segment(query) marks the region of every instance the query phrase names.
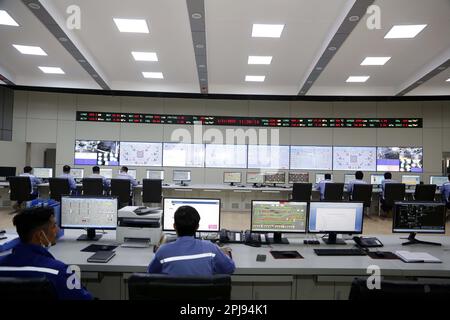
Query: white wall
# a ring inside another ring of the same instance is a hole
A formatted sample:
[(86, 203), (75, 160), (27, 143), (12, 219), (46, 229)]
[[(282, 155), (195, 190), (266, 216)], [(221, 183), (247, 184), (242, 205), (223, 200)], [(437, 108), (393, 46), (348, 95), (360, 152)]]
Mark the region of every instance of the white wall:
[(18, 173), (22, 172), (24, 165), (25, 167), (26, 153), (26, 142), (18, 142), (0, 141), (0, 166), (4, 166), (17, 167), (16, 172)]

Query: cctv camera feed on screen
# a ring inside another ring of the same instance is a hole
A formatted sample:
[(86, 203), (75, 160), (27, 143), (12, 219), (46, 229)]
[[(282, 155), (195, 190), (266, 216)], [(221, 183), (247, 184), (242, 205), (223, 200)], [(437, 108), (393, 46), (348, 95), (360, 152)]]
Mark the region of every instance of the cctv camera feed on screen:
[(134, 142), (120, 142), (120, 165), (131, 166), (162, 166), (162, 143), (156, 143)]
[(119, 166), (119, 143), (116, 141), (90, 140), (76, 140), (75, 145), (75, 154), (74, 165), (94, 165), (115, 166)]
[(419, 147), (378, 147), (377, 156), (377, 171), (410, 172), (423, 172), (423, 148)]
[(252, 201), (252, 224), (251, 229), (252, 231), (273, 232), (299, 232), (301, 233), (306, 231), (306, 222), (307, 202), (270, 201)]

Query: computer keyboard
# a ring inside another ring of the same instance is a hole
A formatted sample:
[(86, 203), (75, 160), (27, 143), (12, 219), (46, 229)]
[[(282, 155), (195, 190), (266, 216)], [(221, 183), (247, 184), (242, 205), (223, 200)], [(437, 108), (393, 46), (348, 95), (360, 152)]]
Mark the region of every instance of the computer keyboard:
[(367, 255), (365, 251), (357, 248), (354, 248), (350, 249), (314, 249), (314, 252), (319, 256), (362, 256)]

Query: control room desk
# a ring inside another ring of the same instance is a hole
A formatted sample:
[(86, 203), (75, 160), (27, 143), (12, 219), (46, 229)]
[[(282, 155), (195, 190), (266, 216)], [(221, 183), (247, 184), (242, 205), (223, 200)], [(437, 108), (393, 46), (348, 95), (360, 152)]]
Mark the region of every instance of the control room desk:
[[(438, 247), (419, 245), (404, 247), (400, 244), (406, 240), (401, 240), (399, 235), (382, 235), (377, 237), (386, 245), (380, 250), (387, 251), (405, 250), (414, 251), (425, 251), (441, 259), (444, 263), (434, 264), (415, 263), (410, 265), (399, 260), (380, 260), (372, 259), (368, 256), (336, 257), (319, 257), (313, 252), (313, 248), (331, 248), (325, 245), (303, 245), (303, 235), (297, 238), (291, 238), (291, 245), (264, 245), (258, 248), (237, 244), (230, 245), (237, 270), (232, 277), (232, 299), (348, 299), (351, 282), (355, 276), (368, 277), (367, 268), (372, 265), (379, 265), (383, 279), (405, 279), (414, 280), (422, 278), (434, 278), (439, 282), (450, 282), (450, 241), (449, 237), (420, 236), (421, 239), (440, 242), (444, 246)], [(65, 230), (65, 236), (49, 250), (55, 257), (69, 264), (79, 265), (82, 272), (82, 281), (93, 294), (102, 299), (127, 299), (128, 295), (127, 280), (133, 272), (146, 272), (149, 263), (153, 256), (152, 248), (117, 248), (115, 257), (106, 264), (87, 263), (87, 259), (92, 253), (79, 251), (91, 243), (74, 241), (81, 232), (77, 230)], [(274, 259), (269, 252), (271, 250), (297, 250), (305, 259)], [(97, 244), (111, 243), (115, 242), (115, 231), (108, 231)], [(264, 262), (256, 262), (256, 254), (266, 254), (268, 259)], [(348, 241), (348, 248), (353, 247), (353, 241)]]

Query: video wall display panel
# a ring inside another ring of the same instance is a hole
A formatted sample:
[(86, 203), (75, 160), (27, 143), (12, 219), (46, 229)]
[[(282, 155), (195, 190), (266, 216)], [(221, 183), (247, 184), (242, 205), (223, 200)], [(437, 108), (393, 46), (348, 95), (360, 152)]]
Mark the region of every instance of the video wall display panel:
[(93, 166), (97, 165), (102, 166), (119, 166), (119, 152), (120, 146), (118, 141), (92, 140), (75, 140), (75, 150), (74, 165), (88, 165)]
[(376, 151), (376, 147), (351, 147), (339, 146), (333, 148), (333, 170), (342, 170), (353, 171), (357, 170), (366, 171), (376, 171), (376, 159), (377, 155)]
[(159, 167), (162, 166), (162, 143), (133, 142), (120, 142), (120, 165), (131, 166), (155, 166)]
[(332, 146), (290, 146), (290, 169), (309, 170), (332, 170), (332, 157), (333, 151)]
[(247, 145), (235, 145), (213, 144), (206, 144), (205, 151), (205, 167), (216, 168), (247, 168)]
[(248, 168), (257, 169), (289, 169), (289, 146), (269, 145), (248, 145)]
[(377, 171), (409, 172), (423, 172), (423, 147), (378, 147), (377, 152)]
[(173, 143), (163, 143), (163, 166), (184, 167), (204, 167), (205, 151), (205, 144), (195, 144)]

